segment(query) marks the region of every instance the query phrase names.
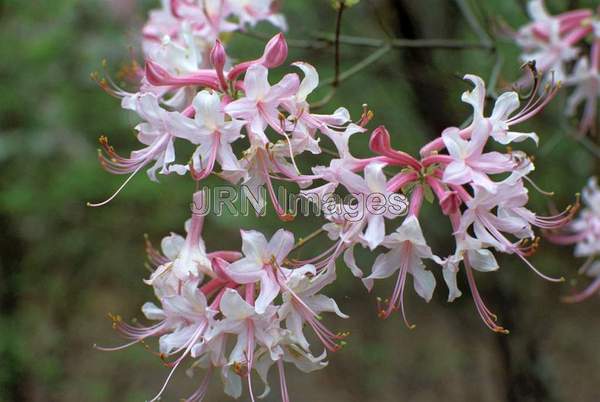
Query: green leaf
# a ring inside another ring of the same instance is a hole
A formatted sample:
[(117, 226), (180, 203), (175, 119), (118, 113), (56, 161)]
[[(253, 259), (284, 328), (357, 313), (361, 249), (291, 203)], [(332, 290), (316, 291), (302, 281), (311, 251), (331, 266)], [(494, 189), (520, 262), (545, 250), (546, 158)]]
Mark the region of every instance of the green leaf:
[(423, 186), (424, 190), (424, 196), (425, 200), (429, 203), (433, 203), (434, 199), (434, 195), (432, 190), (430, 186), (426, 185)]

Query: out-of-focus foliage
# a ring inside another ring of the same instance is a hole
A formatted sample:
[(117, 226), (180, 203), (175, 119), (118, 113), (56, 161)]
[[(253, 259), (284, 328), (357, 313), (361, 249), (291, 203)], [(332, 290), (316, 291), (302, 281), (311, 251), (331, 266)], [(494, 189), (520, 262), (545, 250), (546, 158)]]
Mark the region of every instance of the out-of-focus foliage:
[[(141, 401), (153, 395), (166, 372), (159, 359), (140, 346), (112, 354), (95, 351), (91, 345), (120, 343), (105, 315), (115, 311), (127, 318), (139, 316), (139, 306), (152, 295), (140, 279), (145, 278), (143, 233), (156, 241), (171, 231), (182, 232), (193, 184), (188, 178), (166, 177), (157, 186), (141, 173), (114, 202), (101, 209), (86, 208), (86, 201), (104, 199), (123, 181), (102, 171), (96, 160), (97, 136), (107, 134), (118, 150), (129, 150), (135, 143), (132, 117), (120, 109), (119, 102), (100, 91), (88, 76), (107, 60), (111, 75), (136, 55), (137, 33), (148, 8), (159, 2), (118, 0), (0, 1), (0, 231), (0, 401)], [(501, 262), (502, 271), (481, 276), (482, 291), (512, 334), (504, 338), (486, 331), (467, 296), (447, 306), (441, 286), (430, 306), (410, 295), (407, 304), (417, 328), (410, 332), (397, 317), (386, 322), (376, 319), (374, 298), (347, 274), (332, 291), (352, 320), (331, 325), (352, 331), (347, 348), (331, 357), (330, 368), (313, 376), (294, 375), (289, 384), (298, 401), (497, 401), (510, 400), (509, 389), (521, 389), (523, 394), (546, 395), (543, 400), (595, 400), (600, 362), (598, 301), (578, 306), (561, 306), (558, 296), (569, 288), (541, 282), (514, 257)], [(412, 152), (446, 126), (461, 125), (470, 110), (456, 101), (468, 86), (459, 77), (468, 72), (488, 77), (499, 59), (492, 53), (479, 50), (450, 51), (397, 50), (343, 85), (327, 108), (343, 103), (357, 116), (365, 102), (376, 112), (372, 127), (384, 123), (393, 135), (394, 145)], [(475, 39), (454, 3), (446, 0), (406, 1), (369, 0), (347, 10), (343, 26), (344, 34), (386, 38), (386, 34), (408, 37)], [(530, 152), (537, 155), (535, 179), (540, 186), (557, 192), (550, 202), (565, 206), (599, 165), (577, 142), (567, 137), (560, 112), (565, 102), (561, 95), (531, 128), (541, 135), (541, 148)], [(283, 9), (289, 20), (291, 38), (306, 38), (311, 31), (332, 31), (336, 12), (323, 0), (286, 0)], [(207, 219), (208, 248), (237, 248), (240, 228), (259, 228), (271, 233), (275, 220), (225, 217)], [(546, 272), (576, 278), (576, 265), (569, 252), (545, 244), (533, 261)], [(527, 20), (518, 0), (477, 2), (477, 16), (483, 21), (498, 15), (515, 27)], [(319, 66), (325, 79), (332, 73), (332, 50), (291, 49), (290, 59), (302, 59)], [(498, 52), (503, 62), (500, 89), (519, 76), (516, 47), (501, 41)], [(450, 252), (442, 217), (434, 215), (423, 223), (435, 250), (442, 255)], [(263, 44), (254, 38), (234, 34), (229, 52), (241, 58), (258, 54)], [(347, 68), (368, 55), (373, 49), (342, 46), (343, 68)], [(287, 226), (300, 237), (317, 227), (316, 220), (304, 219)], [(194, 383), (181, 374), (171, 385), (192, 391)], [(367, 136), (356, 140), (357, 153), (367, 154)], [(535, 196), (539, 211), (549, 207), (548, 198)], [(569, 2), (554, 1), (548, 7), (561, 11)], [(210, 401), (227, 400), (216, 391)], [(375, 288), (376, 294), (387, 294), (383, 288)], [(268, 400), (278, 400), (275, 391)]]

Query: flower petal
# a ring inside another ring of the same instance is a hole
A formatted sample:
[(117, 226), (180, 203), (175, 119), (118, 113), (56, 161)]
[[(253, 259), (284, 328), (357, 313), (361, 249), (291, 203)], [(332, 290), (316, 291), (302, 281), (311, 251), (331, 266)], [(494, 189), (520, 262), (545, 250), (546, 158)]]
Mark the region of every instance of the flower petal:
[(235, 320), (243, 320), (255, 314), (254, 308), (241, 298), (238, 292), (232, 289), (227, 289), (221, 299), (219, 307), (224, 316), (227, 318)]

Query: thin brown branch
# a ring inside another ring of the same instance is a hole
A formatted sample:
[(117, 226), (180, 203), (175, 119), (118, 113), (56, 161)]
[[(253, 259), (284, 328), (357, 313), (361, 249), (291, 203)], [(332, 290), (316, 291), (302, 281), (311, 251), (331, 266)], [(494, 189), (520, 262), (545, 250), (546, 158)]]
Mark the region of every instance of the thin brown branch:
[[(476, 42), (459, 40), (445, 39), (404, 39), (398, 38), (390, 40), (355, 36), (350, 36), (340, 35), (339, 40), (340, 44), (352, 46), (378, 48), (386, 44), (398, 49), (405, 48), (427, 48), (450, 49), (483, 49), (488, 50), (493, 49), (493, 45)], [(315, 33), (311, 35), (317, 40), (332, 43), (336, 40), (332, 34), (326, 33)]]
[(390, 51), (392, 47), (389, 45), (384, 45), (376, 51), (371, 54), (347, 70), (339, 74), (332, 79), (323, 81), (319, 86), (331, 85), (335, 87), (344, 81), (373, 64), (381, 58)]
[[(477, 42), (447, 39), (403, 39), (399, 38), (391, 39), (382, 39), (354, 36), (340, 35), (339, 40), (340, 45), (373, 48), (380, 48), (386, 45), (390, 45), (393, 49), (414, 48), (428, 48), (445, 50), (492, 50), (495, 46)], [(319, 50), (333, 46), (335, 43), (335, 35), (330, 33), (322, 32), (310, 33), (312, 40), (294, 39), (286, 39), (290, 47), (302, 48), (312, 50)], [(242, 32), (243, 35), (253, 38), (263, 40), (267, 40), (271, 38), (269, 35), (256, 32)]]
[(333, 88), (337, 88), (339, 81), (341, 65), (340, 42), (341, 26), (343, 13), (345, 9), (345, 1), (340, 1), (338, 7), (336, 19), (335, 31), (334, 48), (334, 78), (332, 84)]

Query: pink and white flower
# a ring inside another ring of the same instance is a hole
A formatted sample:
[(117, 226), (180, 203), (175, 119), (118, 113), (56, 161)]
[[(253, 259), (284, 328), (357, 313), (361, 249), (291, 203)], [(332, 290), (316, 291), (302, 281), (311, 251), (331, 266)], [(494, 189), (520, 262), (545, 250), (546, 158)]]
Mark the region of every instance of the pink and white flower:
[(576, 65), (572, 74), (565, 80), (565, 84), (575, 88), (568, 100), (566, 113), (570, 116), (575, 116), (578, 106), (582, 103), (584, 104), (583, 111), (579, 127), (579, 132), (584, 133), (591, 131), (595, 131), (598, 102), (600, 95), (600, 39), (595, 39), (590, 56), (591, 62), (585, 57), (580, 58)]
[(387, 236), (382, 244), (391, 251), (387, 253), (379, 255), (375, 261), (370, 275), (363, 279), (365, 286), (371, 291), (375, 279), (384, 279), (399, 271), (398, 276), (393, 293), (386, 306), (381, 306), (380, 313), (381, 317), (388, 317), (395, 310), (400, 308), (406, 324), (410, 327), (404, 309), (404, 290), (409, 273), (413, 276), (414, 288), (418, 295), (428, 302), (431, 300), (436, 284), (435, 278), (431, 272), (425, 269), (424, 259), (433, 259), (434, 256), (423, 235), (420, 225), (416, 216), (412, 215), (407, 217), (400, 227), (393, 233)]
[(496, 152), (483, 153), (483, 149), (487, 142), (491, 130), (491, 126), (486, 120), (480, 120), (475, 122), (473, 132), (470, 140), (463, 139), (460, 134), (460, 130), (453, 128), (445, 130), (442, 136), (445, 145), (452, 160), (445, 168), (442, 180), (447, 184), (460, 185), (470, 183), (484, 188), (490, 192), (495, 193), (498, 185), (489, 178), (488, 174), (497, 174), (511, 171), (514, 167), (514, 163), (509, 156)]
[(257, 64), (248, 68), (244, 80), (244, 86), (245, 96), (228, 104), (225, 108), (225, 112), (233, 117), (247, 122), (247, 127), (251, 142), (256, 145), (264, 147), (269, 141), (264, 130), (269, 126), (278, 133), (282, 134), (286, 132), (286, 120), (281, 118), (278, 108), (285, 100), (291, 97), (299, 90), (299, 80), (297, 74), (288, 74), (277, 84), (272, 87), (268, 81), (268, 69), (262, 65)]
[(515, 38), (518, 44), (523, 48), (524, 52), (521, 57), (524, 62), (535, 61), (538, 69), (544, 73), (552, 72), (555, 79), (560, 81), (566, 77), (565, 63), (575, 59), (579, 52), (574, 46), (592, 31), (591, 24), (583, 23), (591, 17), (591, 11), (583, 9), (562, 14), (558, 16), (551, 16), (545, 9), (543, 0), (531, 0), (528, 5), (529, 13), (533, 21), (519, 30)]
[(194, 119), (179, 114), (175, 129), (179, 138), (184, 138), (193, 144), (198, 146), (192, 157), (192, 175), (196, 180), (200, 180), (208, 176), (214, 170), (215, 162), (219, 163), (223, 171), (230, 176), (243, 175), (243, 171), (232, 149), (232, 143), (241, 138), (241, 130), (244, 122), (234, 119), (226, 121), (221, 99), (217, 93), (204, 90), (197, 94), (192, 104), (195, 111)]
[(575, 245), (574, 252), (574, 256), (580, 258), (587, 258), (580, 268), (579, 272), (595, 279), (583, 291), (575, 293), (563, 299), (568, 302), (581, 302), (591, 297), (600, 291), (600, 262), (597, 257), (600, 257), (600, 188), (595, 177), (591, 177), (582, 192), (582, 200), (584, 206), (577, 217), (567, 226), (560, 231), (547, 233), (547, 238), (554, 243), (561, 245)]

